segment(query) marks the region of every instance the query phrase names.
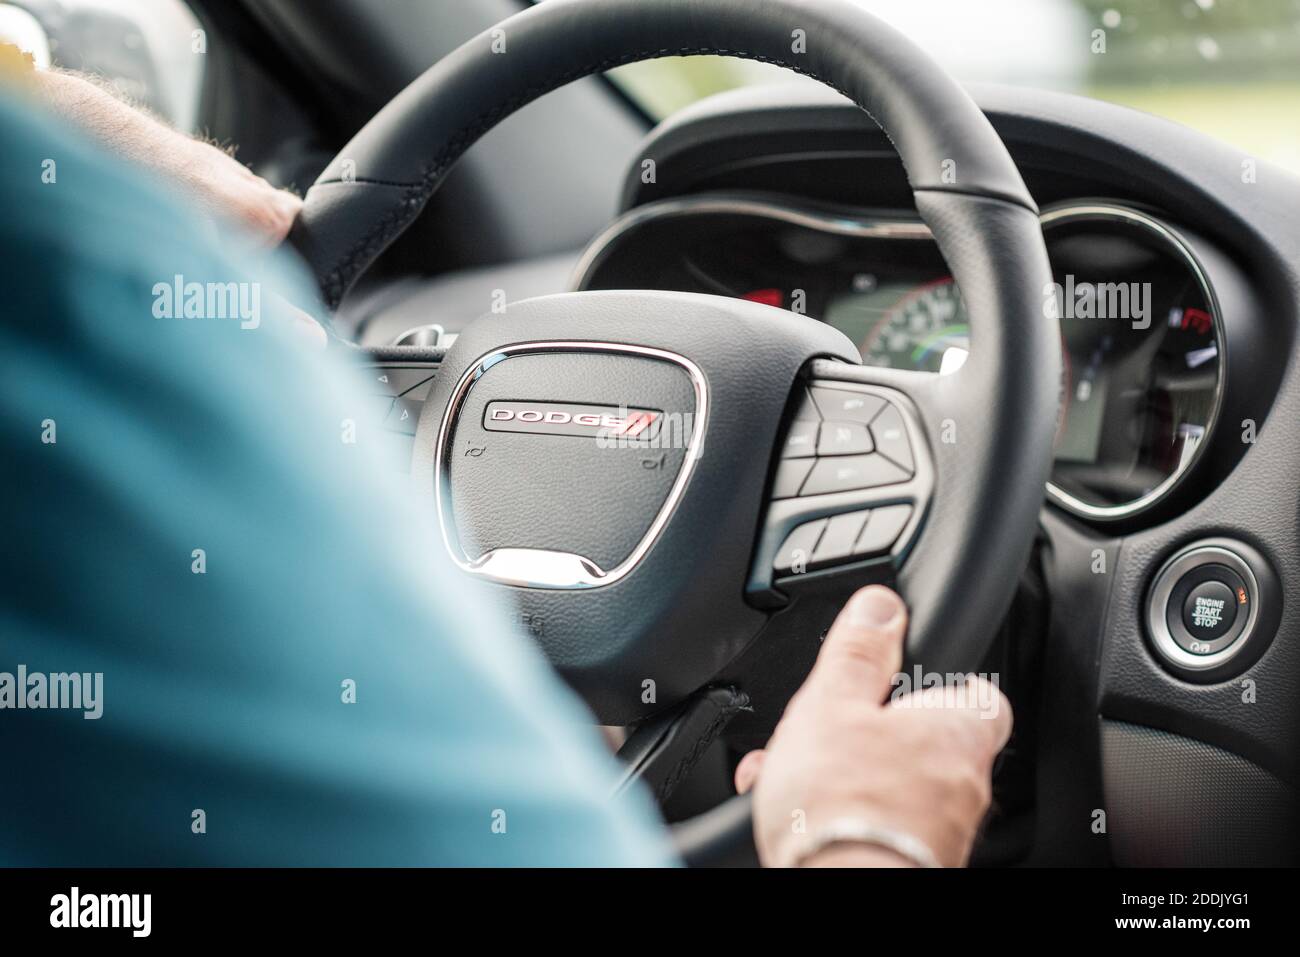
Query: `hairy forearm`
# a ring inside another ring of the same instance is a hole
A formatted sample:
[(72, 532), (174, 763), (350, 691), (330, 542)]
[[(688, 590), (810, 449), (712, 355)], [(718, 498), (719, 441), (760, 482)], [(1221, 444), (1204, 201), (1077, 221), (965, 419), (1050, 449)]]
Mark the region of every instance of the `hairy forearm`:
[(33, 73), (32, 82), (40, 98), (50, 111), (79, 126), (119, 154), (144, 165), (156, 165), (179, 153), (188, 154), (195, 141), (178, 133), (136, 106), (126, 103), (99, 85), (91, 78), (68, 72), (50, 70)]
[(86, 77), (59, 71), (39, 71), (31, 75), (30, 83), (37, 97), (49, 111), (79, 126), (113, 152), (133, 162), (162, 173), (211, 215), (238, 219), (269, 243), (279, 242), (287, 234), (302, 202), (288, 191), (277, 190), (226, 153), (212, 145), (179, 132), (145, 112), (121, 100)]

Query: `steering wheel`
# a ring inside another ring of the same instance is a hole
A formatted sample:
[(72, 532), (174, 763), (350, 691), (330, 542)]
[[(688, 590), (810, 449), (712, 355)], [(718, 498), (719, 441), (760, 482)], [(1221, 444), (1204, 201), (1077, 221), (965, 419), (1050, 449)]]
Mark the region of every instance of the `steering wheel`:
[(311, 187), (291, 240), (310, 265), (331, 308), (419, 214), (463, 152), (494, 125), (537, 97), (578, 78), (656, 56), (719, 54), (773, 63), (819, 80), (851, 98), (883, 128), (901, 156), (920, 213), (950, 267), (969, 313), (972, 347), (966, 363), (944, 375), (866, 367), (845, 335), (811, 318), (739, 299), (650, 291), (578, 292), (516, 302), (467, 326), (444, 358), (418, 428), (413, 478), (437, 503), (446, 550), (463, 573), (496, 584), (557, 668), (605, 724), (629, 725), (680, 704), (710, 685), (733, 684), (747, 692), (758, 720), (775, 721), (843, 600), (867, 581), (893, 581), (911, 609), (908, 662), (939, 674), (977, 668), (1008, 606), (1033, 539), (1052, 455), (1061, 364), (1057, 327), (1042, 307), (1051, 275), (1035, 205), (1001, 140), (969, 96), (914, 43), (848, 0), (546, 0), (467, 42), (412, 83), (362, 129)]

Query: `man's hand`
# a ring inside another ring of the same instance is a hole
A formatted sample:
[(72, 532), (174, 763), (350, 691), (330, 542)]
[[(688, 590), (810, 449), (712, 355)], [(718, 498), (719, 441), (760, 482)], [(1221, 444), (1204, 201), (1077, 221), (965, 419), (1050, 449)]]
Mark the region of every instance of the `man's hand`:
[(992, 761), (1011, 735), (1011, 706), (997, 688), (980, 678), (965, 688), (916, 691), (882, 705), (901, 666), (907, 614), (900, 597), (885, 587), (872, 586), (855, 593), (834, 623), (808, 679), (792, 699), (766, 750), (748, 753), (736, 770), (736, 786), (742, 793), (754, 787), (755, 832), (760, 859), (765, 866), (786, 866), (801, 862), (815, 866), (905, 866), (910, 862), (893, 852), (871, 844), (836, 843), (802, 860), (819, 830), (837, 819), (852, 818), (922, 840), (944, 866), (961, 866), (967, 861), (978, 827), (990, 803)]
[(120, 100), (88, 79), (68, 73), (37, 71), (30, 76), (30, 85), (48, 108), (79, 125), (117, 154), (163, 173), (212, 217), (224, 217), (241, 222), (262, 242), (273, 247), (285, 239), (303, 203), (291, 192), (277, 189), (222, 150), (177, 131)]
[(302, 207), (302, 200), (292, 192), (275, 188), (227, 153), (207, 143), (182, 137), (184, 145), (175, 173), (197, 201), (211, 212), (238, 220), (266, 245), (275, 247), (285, 239)]

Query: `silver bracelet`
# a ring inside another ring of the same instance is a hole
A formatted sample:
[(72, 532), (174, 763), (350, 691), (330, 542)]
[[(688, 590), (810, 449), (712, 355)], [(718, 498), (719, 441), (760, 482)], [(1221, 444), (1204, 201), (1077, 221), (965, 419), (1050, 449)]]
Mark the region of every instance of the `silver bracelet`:
[(814, 855), (832, 845), (842, 843), (854, 843), (875, 845), (895, 853), (919, 868), (938, 868), (942, 866), (928, 845), (918, 838), (908, 833), (876, 825), (865, 819), (850, 817), (836, 818), (817, 831), (796, 856), (792, 866), (801, 866)]

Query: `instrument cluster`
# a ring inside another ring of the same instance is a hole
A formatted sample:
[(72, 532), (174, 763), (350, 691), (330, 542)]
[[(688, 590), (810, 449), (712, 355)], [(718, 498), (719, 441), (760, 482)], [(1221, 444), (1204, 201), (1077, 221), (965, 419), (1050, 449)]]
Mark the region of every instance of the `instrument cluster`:
[[(1044, 321), (1059, 322), (1063, 354), (1062, 413), (1048, 497), (1065, 509), (1094, 520), (1121, 519), (1142, 511), (1166, 496), (1194, 464), (1213, 429), (1222, 398), (1224, 334), (1214, 293), (1191, 246), (1176, 229), (1144, 211), (1103, 201), (1050, 208), (1041, 217), (1055, 283), (1043, 291)], [(574, 288), (661, 288), (736, 296), (810, 315), (841, 330), (854, 341), (867, 364), (942, 374), (957, 370), (974, 348), (961, 295), (924, 223), (906, 216), (779, 203), (762, 197), (706, 194), (649, 204), (630, 211), (592, 244), (578, 267)]]

